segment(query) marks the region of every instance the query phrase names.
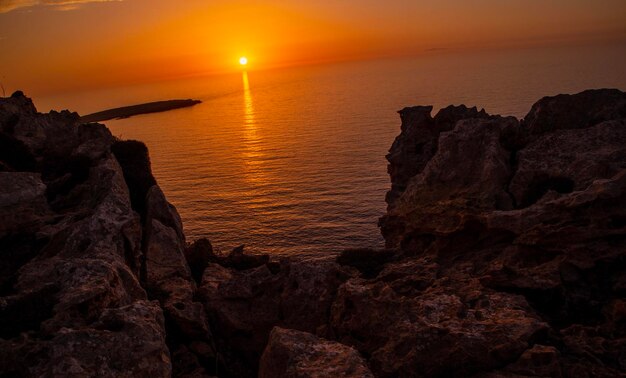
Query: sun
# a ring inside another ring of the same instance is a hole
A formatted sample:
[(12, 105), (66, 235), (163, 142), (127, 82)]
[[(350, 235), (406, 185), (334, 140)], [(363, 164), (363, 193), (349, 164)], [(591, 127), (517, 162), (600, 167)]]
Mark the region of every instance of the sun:
[(244, 66), (247, 65), (248, 61), (249, 60), (245, 57), (240, 57), (239, 60), (240, 65)]

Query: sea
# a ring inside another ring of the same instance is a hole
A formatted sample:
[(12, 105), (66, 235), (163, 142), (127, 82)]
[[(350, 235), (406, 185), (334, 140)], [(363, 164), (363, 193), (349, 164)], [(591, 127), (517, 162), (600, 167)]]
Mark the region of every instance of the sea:
[(39, 110), (68, 109), (84, 114), (115, 107), (160, 100), (192, 98), (202, 100), (201, 104), (188, 108), (104, 122), (116, 137), (144, 141), (148, 146), (154, 175), (171, 203), (175, 205), (182, 218), (187, 242), (207, 236), (217, 251), (224, 253), (243, 244), (248, 252), (287, 256), (327, 256), (349, 248), (382, 248), (384, 243), (376, 222), (386, 212), (385, 193), (390, 187), (385, 156), (400, 130), (399, 110), (407, 106), (434, 105), (434, 112), (450, 104), (476, 106), (494, 114), (524, 117), (534, 102), (545, 96), (605, 87), (626, 90), (626, 44), (464, 52), (443, 50), (425, 53), (409, 58), (384, 59), (265, 70), (245, 71), (37, 97), (33, 98)]

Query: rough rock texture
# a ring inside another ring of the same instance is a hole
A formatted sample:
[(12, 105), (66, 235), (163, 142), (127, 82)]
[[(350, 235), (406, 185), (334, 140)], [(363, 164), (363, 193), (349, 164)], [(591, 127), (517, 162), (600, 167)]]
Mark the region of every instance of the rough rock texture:
[[(146, 211), (144, 232), (145, 274), (144, 285), (150, 297), (158, 299), (164, 312), (170, 349), (181, 358), (180, 354), (190, 354), (179, 349), (186, 350), (186, 344), (193, 342), (203, 343), (208, 351), (213, 349), (211, 333), (209, 327), (204, 308), (201, 303), (194, 301), (194, 295), (196, 287), (184, 255), (185, 245), (181, 219), (173, 206), (168, 203), (159, 187), (155, 185), (148, 190), (145, 202)], [(214, 352), (207, 352), (211, 359), (215, 358)], [(188, 373), (188, 371), (177, 371), (174, 373)], [(199, 365), (192, 370), (200, 369)]]
[[(0, 371), (2, 376), (137, 376), (170, 377), (178, 365), (172, 365), (172, 348), (179, 344), (211, 340), (202, 305), (192, 301), (194, 285), (183, 255), (184, 239), (178, 214), (154, 184), (147, 155), (128, 154), (119, 162), (111, 147), (120, 144), (102, 124), (81, 124), (76, 114), (67, 112), (39, 114), (29, 99), (18, 91), (12, 97), (0, 99), (0, 142), (6, 147), (0, 155), (0, 259)], [(147, 197), (140, 194), (140, 184), (152, 186)], [(180, 337), (172, 331), (175, 326), (180, 330)]]
[[(397, 250), (404, 260), (388, 264), (375, 280), (350, 279), (339, 291), (338, 301), (333, 305), (333, 324), (340, 339), (369, 354), (371, 367), (378, 376), (410, 375), (408, 368), (423, 376), (442, 374), (465, 375), (490, 371), (503, 376), (618, 376), (626, 372), (626, 338), (623, 319), (626, 272), (626, 94), (617, 90), (595, 90), (573, 95), (561, 95), (540, 100), (524, 120), (457, 111), (443, 110), (433, 119), (428, 108), (421, 107), (402, 110), (402, 131), (388, 155), (393, 188), (387, 198), (389, 212), (379, 222), (388, 247)], [(457, 116), (453, 127), (441, 131), (436, 122), (442, 111)], [(432, 358), (415, 355), (415, 344), (426, 349)], [(412, 269), (402, 269), (404, 264), (416, 264)], [(420, 340), (419, 335), (431, 331), (431, 335)], [(420, 148), (426, 141), (430, 148)]]
[(248, 376), (297, 377), (350, 376), (406, 377), (613, 377), (626, 375), (626, 94), (614, 89), (544, 98), (534, 105), (525, 120), (491, 115), (465, 106), (445, 108), (431, 118), (432, 107), (414, 107), (401, 110), (402, 128), (387, 157), (392, 186), (387, 196), (388, 212), (379, 222), (387, 244), (385, 250), (350, 249), (333, 260), (270, 259), (267, 255), (246, 255), (241, 245), (227, 255), (217, 255), (206, 238), (186, 246), (181, 220), (152, 177), (147, 151), (141, 142), (116, 141), (102, 124), (82, 124), (70, 112), (40, 114), (21, 92), (0, 101), (0, 278), (0, 373), (9, 376)]
[(274, 326), (296, 329), (324, 336), (327, 334), (328, 314), (338, 288), (342, 282), (355, 273), (332, 262), (323, 262), (299, 261), (284, 259), (278, 265), (267, 264), (252, 269), (238, 270), (211, 263), (204, 272), (202, 283), (199, 289), (199, 296), (208, 311), (218, 344), (217, 348), (231, 374), (238, 376), (250, 376), (255, 374), (261, 354), (267, 343), (270, 332)]
[(296, 377), (304, 378), (308, 377), (312, 378), (335, 377), (374, 378), (363, 359), (355, 349), (339, 343), (321, 339), (309, 333), (275, 327), (271, 332), (268, 344), (261, 359), (259, 373), (259, 378)]

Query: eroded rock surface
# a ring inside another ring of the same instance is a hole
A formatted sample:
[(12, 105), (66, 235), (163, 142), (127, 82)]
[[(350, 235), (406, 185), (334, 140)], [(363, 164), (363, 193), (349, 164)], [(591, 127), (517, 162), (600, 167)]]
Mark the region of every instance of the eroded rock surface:
[[(9, 376), (135, 376), (168, 377), (177, 372), (170, 349), (183, 342), (210, 341), (204, 309), (201, 304), (192, 301), (194, 287), (182, 252), (185, 244), (179, 217), (174, 208), (168, 204), (153, 179), (145, 146), (135, 141), (146, 151), (145, 155), (126, 154), (120, 161), (111, 150), (125, 143), (116, 140), (103, 125), (79, 123), (77, 114), (68, 112), (39, 114), (30, 100), (17, 91), (12, 97), (0, 99), (0, 142), (13, 153), (0, 153), (0, 214), (3, 219), (0, 232), (0, 372)], [(179, 327), (183, 336), (173, 340), (172, 327)], [(150, 195), (142, 194), (145, 186), (152, 186)], [(155, 286), (160, 289), (159, 294), (145, 291)], [(177, 268), (161, 266), (174, 261)]]
[(297, 377), (304, 378), (341, 377), (374, 378), (363, 359), (355, 349), (339, 343), (322, 339), (305, 332), (275, 327), (271, 332), (268, 344), (261, 359), (259, 373), (259, 378), (284, 378)]
[(277, 326), (300, 330), (324, 336), (328, 334), (328, 315), (339, 287), (346, 279), (355, 274), (353, 270), (344, 268), (332, 262), (315, 262), (284, 259), (278, 264), (266, 264), (252, 269), (238, 270), (213, 263), (209, 264), (204, 273), (199, 295), (207, 310), (214, 329), (219, 351), (233, 375), (255, 376), (261, 354), (266, 346), (271, 329)]
[(432, 106), (402, 109), (402, 128), (387, 157), (392, 186), (386, 198), (389, 210), (379, 223), (387, 244), (385, 250), (350, 249), (333, 259), (273, 261), (268, 255), (246, 255), (242, 245), (226, 255), (215, 254), (208, 239), (186, 245), (181, 220), (152, 177), (147, 150), (140, 142), (116, 141), (102, 124), (80, 124), (77, 115), (67, 112), (41, 115), (21, 92), (0, 101), (0, 264), (0, 371), (13, 376), (161, 376), (202, 377), (211, 374), (226, 377), (270, 376), (485, 377), (610, 377), (626, 375), (626, 94), (617, 90), (596, 90), (541, 99), (523, 120), (490, 115), (475, 108), (449, 106), (431, 117)]
[[(564, 376), (615, 376), (623, 374), (626, 336), (619, 313), (625, 293), (623, 287), (626, 271), (626, 94), (616, 90), (595, 90), (573, 95), (562, 95), (540, 99), (524, 120), (466, 113), (462, 107), (454, 127), (441, 132), (425, 107), (402, 110), (402, 132), (389, 153), (390, 172), (405, 172), (398, 177), (392, 174), (392, 190), (387, 198), (390, 211), (379, 221), (388, 248), (397, 249), (406, 260), (421, 261), (414, 270), (385, 279), (382, 273), (373, 281), (350, 280), (340, 291), (341, 301), (334, 303), (334, 323), (341, 333), (370, 332), (348, 341), (371, 354), (370, 363), (375, 374), (392, 376), (403, 369), (403, 360), (425, 374), (470, 374), (505, 366), (498, 374), (511, 375)], [(389, 348), (389, 343), (414, 342), (418, 331), (407, 327), (426, 323), (425, 314), (433, 314), (439, 336), (431, 336), (427, 342), (431, 355), (448, 362), (439, 366), (410, 357), (415, 348)], [(428, 277), (428, 265), (436, 272), (428, 286), (407, 297), (403, 279)], [(403, 330), (371, 333), (382, 318), (386, 324), (402, 324)], [(368, 304), (371, 309), (357, 320), (346, 304)], [(408, 155), (415, 163), (411, 169), (396, 163), (397, 155)], [(431, 347), (454, 334), (454, 341), (437, 353)], [(426, 136), (437, 148), (416, 149)], [(401, 303), (401, 311), (384, 313), (391, 303)], [(454, 361), (447, 361), (442, 350), (458, 352)], [(390, 263), (383, 272), (399, 269), (402, 263)]]

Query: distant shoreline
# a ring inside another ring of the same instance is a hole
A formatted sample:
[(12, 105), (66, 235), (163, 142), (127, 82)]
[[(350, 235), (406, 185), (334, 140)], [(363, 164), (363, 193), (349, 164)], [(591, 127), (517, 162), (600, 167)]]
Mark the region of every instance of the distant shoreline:
[(102, 111), (86, 115), (81, 117), (80, 121), (85, 123), (94, 122), (98, 122), (115, 119), (127, 118), (138, 115), (167, 111), (186, 107), (190, 107), (200, 103), (200, 100), (187, 99), (170, 100), (153, 102), (122, 107), (115, 108)]

